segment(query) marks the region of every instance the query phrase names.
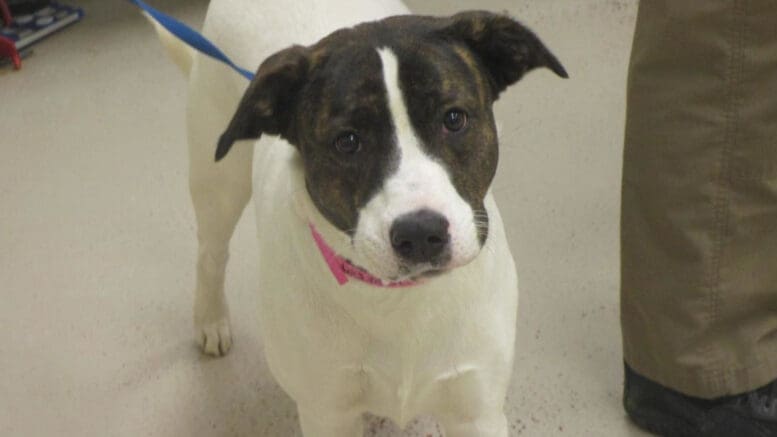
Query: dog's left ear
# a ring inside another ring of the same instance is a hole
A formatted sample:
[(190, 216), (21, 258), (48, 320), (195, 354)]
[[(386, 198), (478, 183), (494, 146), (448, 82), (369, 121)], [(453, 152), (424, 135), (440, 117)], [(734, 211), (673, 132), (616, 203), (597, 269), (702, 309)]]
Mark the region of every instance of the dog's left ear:
[(521, 78), (527, 72), (538, 67), (547, 67), (562, 78), (568, 78), (567, 72), (554, 55), (550, 52), (533, 32), (508, 16), (484, 11), (468, 11), (451, 16), (441, 30), (441, 34), (447, 39), (464, 42), (481, 61), (486, 70), (496, 96)]
[(236, 140), (257, 139), (263, 134), (286, 136), (291, 118), (292, 109), (297, 94), (307, 78), (309, 63), (308, 50), (301, 46), (292, 46), (269, 57), (261, 64), (254, 78), (245, 92), (228, 127), (219, 139), (215, 157), (216, 161), (222, 160)]

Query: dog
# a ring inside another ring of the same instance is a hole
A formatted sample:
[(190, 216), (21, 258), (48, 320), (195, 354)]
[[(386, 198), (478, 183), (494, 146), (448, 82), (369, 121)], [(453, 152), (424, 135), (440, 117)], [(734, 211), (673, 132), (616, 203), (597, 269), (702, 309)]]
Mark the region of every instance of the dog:
[(507, 437), (509, 426), (502, 409), (512, 369), (518, 296), (516, 272), (499, 211), (490, 191), (498, 160), (498, 141), (492, 106), (497, 97), (529, 71), (543, 66), (566, 78), (564, 67), (528, 28), (504, 15), (481, 11), (464, 12), (448, 17), (413, 16), (399, 0), (323, 2), (300, 0), (293, 3), (212, 0), (202, 32), (240, 65), (261, 65), (250, 84), (223, 65), (199, 54), (157, 25), (157, 31), (173, 59), (189, 77), (187, 120), (191, 194), (197, 219), (199, 244), (194, 310), (196, 338), (206, 355), (226, 355), (232, 344), (228, 311), (223, 289), (229, 239), (252, 192), (257, 216), (260, 326), (268, 364), (279, 385), (296, 401), (303, 434), (308, 437), (361, 437), (365, 411), (391, 419), (402, 427), (420, 414), (435, 416), (449, 437)]

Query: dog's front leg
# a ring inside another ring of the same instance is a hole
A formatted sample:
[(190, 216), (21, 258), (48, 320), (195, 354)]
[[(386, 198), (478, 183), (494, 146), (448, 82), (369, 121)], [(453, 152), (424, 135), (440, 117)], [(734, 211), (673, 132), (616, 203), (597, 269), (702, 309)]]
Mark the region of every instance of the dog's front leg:
[[(228, 258), (229, 242), (243, 210), (251, 196), (251, 180), (253, 147), (250, 143), (233, 149), (232, 153), (219, 162), (214, 162), (214, 151), (218, 136), (228, 121), (228, 103), (220, 102), (228, 98), (211, 91), (195, 88), (190, 94), (187, 117), (190, 166), (189, 185), (197, 222), (198, 252), (196, 268), (196, 281), (194, 309), (195, 338), (205, 354), (217, 356), (225, 355), (233, 345), (227, 304), (224, 292), (225, 272)], [(200, 76), (211, 78), (211, 82), (218, 83), (218, 75), (208, 76), (209, 68), (218, 68), (205, 63)]]
[(502, 367), (489, 367), (488, 371), (474, 370), (461, 370), (458, 377), (450, 379), (436, 396), (437, 404), (431, 408), (431, 413), (443, 426), (446, 437), (508, 437), (508, 422), (503, 412), (507, 377), (510, 367), (506, 365)]
[(300, 406), (298, 409), (299, 413), (301, 428), (305, 437), (363, 437), (364, 429), (363, 417), (361, 413), (353, 412), (323, 412), (317, 409), (306, 409)]

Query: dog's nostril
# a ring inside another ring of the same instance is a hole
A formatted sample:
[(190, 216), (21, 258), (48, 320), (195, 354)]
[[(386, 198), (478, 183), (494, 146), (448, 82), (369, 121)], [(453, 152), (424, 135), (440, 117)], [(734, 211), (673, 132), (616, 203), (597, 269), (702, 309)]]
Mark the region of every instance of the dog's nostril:
[(390, 236), (392, 246), (397, 254), (406, 260), (419, 263), (428, 262), (440, 255), (447, 246), (449, 239), (448, 231), (449, 223), (445, 217), (437, 213), (427, 210), (422, 210), (406, 214), (396, 219), (392, 225)]
[(435, 236), (431, 236), (427, 238), (427, 242), (434, 245), (443, 244), (443, 242), (444, 242), (442, 238)]
[(412, 242), (408, 241), (403, 241), (394, 246), (397, 251), (405, 255), (407, 255), (411, 253), (413, 249), (413, 245)]

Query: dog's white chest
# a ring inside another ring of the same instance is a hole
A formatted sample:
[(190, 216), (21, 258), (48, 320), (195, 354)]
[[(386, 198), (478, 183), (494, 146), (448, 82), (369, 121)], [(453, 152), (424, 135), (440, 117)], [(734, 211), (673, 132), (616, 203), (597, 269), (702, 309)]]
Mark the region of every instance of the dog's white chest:
[(440, 343), (410, 351), (407, 355), (388, 356), (387, 351), (368, 357), (358, 371), (359, 377), (355, 379), (364, 395), (363, 404), (366, 410), (390, 418), (402, 426), (420, 414), (430, 414), (439, 409), (440, 402), (449, 404), (447, 409), (470, 413), (477, 408), (479, 397), (477, 393), (486, 388), (487, 375), (485, 375), (484, 361), (463, 355), (440, 357), (433, 354), (444, 354), (451, 349), (451, 345), (445, 345), (447, 339), (440, 339)]

